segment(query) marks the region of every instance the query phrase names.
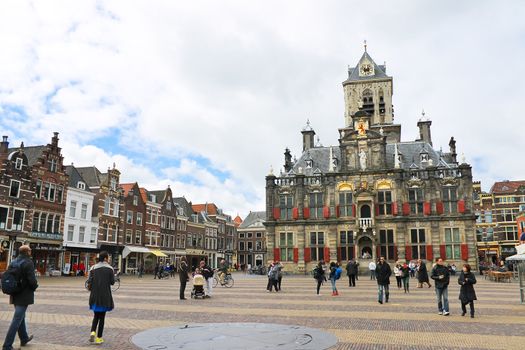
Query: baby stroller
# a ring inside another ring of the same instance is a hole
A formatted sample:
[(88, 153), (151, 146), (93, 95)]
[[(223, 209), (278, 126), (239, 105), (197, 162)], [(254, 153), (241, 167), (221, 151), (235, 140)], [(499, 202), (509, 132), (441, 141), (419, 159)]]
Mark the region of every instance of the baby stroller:
[(204, 299), (205, 295), (204, 288), (204, 279), (203, 275), (199, 273), (195, 273), (193, 277), (193, 288), (191, 292), (191, 298), (199, 298), (199, 297)]

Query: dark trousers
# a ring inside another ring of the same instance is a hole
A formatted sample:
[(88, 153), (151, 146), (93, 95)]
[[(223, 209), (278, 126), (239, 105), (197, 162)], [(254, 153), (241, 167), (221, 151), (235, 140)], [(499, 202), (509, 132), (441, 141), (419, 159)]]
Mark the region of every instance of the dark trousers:
[(3, 349), (11, 349), (15, 339), (17, 332), (21, 342), (26, 341), (29, 337), (27, 333), (25, 321), (25, 316), (28, 305), (15, 305), (15, 310), (12, 321), (7, 332), (3, 346)]
[(184, 293), (185, 295), (185, 289), (186, 287), (187, 281), (188, 280), (184, 279), (180, 281), (180, 299), (184, 299), (185, 298)]
[(466, 306), (468, 303), (470, 306), (470, 312), (471, 316), (473, 316), (475, 311), (474, 308), (474, 303), (475, 302), (471, 301), (467, 303), (465, 303), (461, 302), (461, 305), (462, 311), (465, 315), (467, 313)]
[[(97, 337), (100, 338), (104, 335), (103, 334), (105, 319), (106, 312), (94, 312), (94, 315), (92, 323), (91, 332), (93, 332), (97, 331)], [(98, 327), (98, 332), (97, 329), (97, 325)]]
[(400, 276), (395, 276), (397, 284), (397, 287), (400, 288), (402, 287), (402, 277)]
[(278, 285), (278, 280), (275, 280), (270, 278), (268, 279), (267, 290), (271, 292), (272, 290), (273, 287), (277, 293), (278, 290), (279, 292)]
[(317, 282), (317, 294), (321, 293), (320, 292), (320, 288), (323, 282), (321, 279), (318, 279)]
[(355, 282), (356, 280), (356, 275), (352, 274), (348, 276), (349, 278), (349, 285), (350, 287), (354, 286), (355, 288), (356, 284)]
[(156, 279), (157, 278), (159, 273), (158, 270), (155, 270), (154, 273), (154, 279)]
[(279, 276), (277, 282), (277, 286), (279, 291), (281, 290), (281, 286), (282, 276)]

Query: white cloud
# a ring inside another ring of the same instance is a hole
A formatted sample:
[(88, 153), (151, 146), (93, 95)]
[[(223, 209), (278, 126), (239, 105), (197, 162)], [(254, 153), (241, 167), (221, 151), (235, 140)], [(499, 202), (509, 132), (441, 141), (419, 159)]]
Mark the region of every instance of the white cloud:
[[(233, 213), (264, 209), (264, 177), (272, 163), (277, 172), (282, 163), (284, 147), (289, 146), (296, 155), (301, 150), (300, 130), (309, 116), (323, 144), (337, 144), (337, 128), (344, 126), (342, 82), (346, 77), (346, 65), (354, 65), (362, 54), (361, 40), (368, 39), (370, 55), (379, 63), (387, 61), (388, 73), (394, 77), (394, 102), (397, 122), (403, 124), (405, 140), (417, 138), (416, 122), (423, 107), (433, 122), (432, 131), (435, 147), (446, 146), (452, 134), (469, 161), (480, 160), (473, 173), (488, 188), (494, 179), (519, 178), (523, 168), (515, 159), (521, 132), (514, 126), (519, 122), (525, 77), (521, 67), (525, 54), (523, 43), (525, 25), (521, 18), (525, 5), (520, 1), (507, 1), (504, 6), (488, 1), (398, 1), (394, 3), (384, 0), (373, 4), (342, 1), (321, 2), (309, 1), (235, 1), (149, 2), (57, 2), (53, 7), (43, 2), (7, 1), (0, 3), (0, 121), (0, 131), (9, 134), (13, 141), (29, 144), (48, 142), (53, 131), (60, 131), (67, 163), (74, 161), (77, 165), (98, 164), (103, 169), (116, 161), (125, 178), (155, 188), (170, 186), (193, 201), (213, 201)], [(24, 122), (6, 110), (10, 105), (19, 107), (29, 116)], [(96, 146), (98, 137), (112, 137), (117, 148)], [(208, 158), (211, 166), (204, 168), (190, 159)], [(232, 176), (224, 181), (212, 169), (225, 171)], [(190, 175), (198, 182), (181, 181)], [(171, 157), (175, 165), (165, 164)]]

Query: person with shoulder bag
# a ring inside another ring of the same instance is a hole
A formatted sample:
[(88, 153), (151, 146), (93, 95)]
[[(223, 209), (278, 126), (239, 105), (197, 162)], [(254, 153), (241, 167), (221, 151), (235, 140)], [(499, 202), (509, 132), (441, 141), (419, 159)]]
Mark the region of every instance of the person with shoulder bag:
[[(8, 329), (3, 346), (2, 350), (13, 350), (13, 345), (17, 332), (20, 338), (21, 346), (25, 346), (33, 339), (33, 335), (28, 335), (25, 320), (25, 316), (28, 306), (34, 304), (34, 293), (38, 286), (34, 270), (35, 270), (33, 262), (30, 257), (31, 255), (31, 248), (27, 245), (22, 245), (19, 249), (19, 254), (17, 258), (11, 262), (7, 270), (2, 277), (2, 288), (3, 292), (10, 295), (10, 304), (14, 305), (15, 310), (12, 321)], [(10, 286), (10, 290), (6, 289)]]
[(474, 312), (475, 314), (474, 305), (474, 300), (477, 300), (476, 294), (474, 289), (474, 285), (477, 281), (475, 275), (471, 272), (471, 268), (469, 264), (464, 264), (462, 270), (458, 279), (458, 283), (461, 285), (459, 298), (461, 302), (462, 316), (465, 316), (467, 312), (466, 305), (469, 304), (470, 306), (470, 314), (471, 318), (474, 318)]
[(115, 284), (114, 268), (108, 263), (109, 257), (107, 251), (102, 251), (99, 255), (97, 264), (96, 264), (90, 269), (88, 281), (88, 289), (90, 290), (89, 305), (94, 314), (89, 341), (96, 344), (100, 344), (104, 343), (103, 334), (106, 313), (114, 309), (114, 304), (112, 296), (111, 286)]

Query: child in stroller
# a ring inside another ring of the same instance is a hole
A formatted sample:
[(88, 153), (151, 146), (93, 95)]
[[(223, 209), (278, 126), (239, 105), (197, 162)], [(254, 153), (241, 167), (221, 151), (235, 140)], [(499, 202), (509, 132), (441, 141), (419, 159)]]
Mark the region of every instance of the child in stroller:
[(193, 288), (191, 292), (191, 298), (196, 298), (200, 297), (203, 298), (205, 297), (204, 286), (204, 277), (201, 273), (201, 272), (200, 268), (197, 268), (194, 273), (193, 276)]

